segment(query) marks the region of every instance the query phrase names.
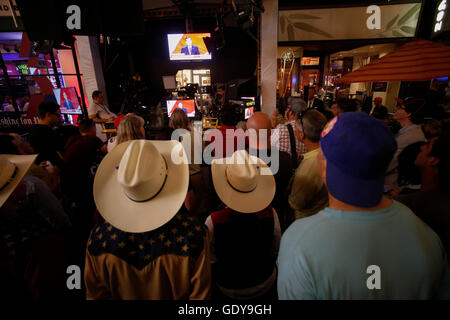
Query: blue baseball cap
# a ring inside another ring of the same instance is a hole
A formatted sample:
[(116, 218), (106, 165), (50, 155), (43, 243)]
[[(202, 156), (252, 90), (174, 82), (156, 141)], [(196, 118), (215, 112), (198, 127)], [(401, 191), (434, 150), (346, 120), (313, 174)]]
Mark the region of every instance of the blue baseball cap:
[(387, 168), (397, 149), (397, 144), (393, 135), (384, 123), (373, 118), (363, 112), (348, 112), (333, 118), (323, 129), (320, 140), (322, 151), (327, 161), (326, 172), (326, 182), (328, 190), (333, 197), (345, 203), (361, 207), (374, 207), (380, 203), (384, 190), (384, 179)]

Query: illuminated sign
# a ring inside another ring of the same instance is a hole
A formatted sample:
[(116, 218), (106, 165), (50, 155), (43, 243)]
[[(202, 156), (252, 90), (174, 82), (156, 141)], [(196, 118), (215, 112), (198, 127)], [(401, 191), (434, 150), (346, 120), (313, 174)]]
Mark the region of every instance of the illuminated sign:
[(319, 65), (319, 57), (303, 57), (301, 60), (301, 65), (306, 66)]
[(342, 68), (343, 66), (343, 60), (335, 60), (334, 62), (333, 60), (331, 64), (332, 68), (337, 68), (335, 69)]
[(441, 30), (442, 28), (443, 19), (445, 15), (446, 5), (446, 0), (442, 0), (439, 5), (437, 11), (434, 28), (434, 32), (437, 32)]

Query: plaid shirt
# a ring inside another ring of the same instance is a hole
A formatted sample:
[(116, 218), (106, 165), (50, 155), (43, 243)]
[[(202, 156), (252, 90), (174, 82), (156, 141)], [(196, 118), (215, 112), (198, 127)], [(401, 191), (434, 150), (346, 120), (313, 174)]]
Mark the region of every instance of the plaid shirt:
[[(292, 157), (291, 148), (290, 137), (289, 132), (287, 126), (288, 124), (292, 124), (294, 131), (296, 126), (296, 122), (294, 119), (283, 124), (279, 124), (272, 132), (271, 137), (271, 141), (272, 145), (277, 146), (280, 151), (288, 152)], [(297, 154), (299, 156), (307, 152), (306, 146), (301, 142), (297, 139), (295, 139)]]

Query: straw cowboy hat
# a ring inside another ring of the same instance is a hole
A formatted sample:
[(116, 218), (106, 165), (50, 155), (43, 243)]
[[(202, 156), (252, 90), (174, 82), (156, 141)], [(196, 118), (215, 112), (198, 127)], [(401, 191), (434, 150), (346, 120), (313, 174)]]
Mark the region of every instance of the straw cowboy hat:
[(245, 213), (253, 213), (258, 212), (266, 208), (271, 202), (275, 194), (276, 187), (274, 178), (266, 163), (257, 157), (250, 155), (244, 150), (237, 150), (231, 157), (222, 159), (215, 159), (212, 163), (212, 176), (215, 189), (220, 199), (230, 208), (238, 212)]
[(186, 154), (181, 144), (176, 141), (162, 141), (132, 140), (117, 145), (111, 152), (107, 154), (98, 167), (94, 182), (94, 198), (98, 210), (105, 220), (118, 229), (128, 232), (139, 233), (154, 230), (165, 224), (173, 218), (182, 206), (188, 190), (189, 174)]
[(33, 155), (10, 155), (4, 154), (0, 156), (0, 207), (3, 205), (18, 185), (36, 159), (37, 154)]

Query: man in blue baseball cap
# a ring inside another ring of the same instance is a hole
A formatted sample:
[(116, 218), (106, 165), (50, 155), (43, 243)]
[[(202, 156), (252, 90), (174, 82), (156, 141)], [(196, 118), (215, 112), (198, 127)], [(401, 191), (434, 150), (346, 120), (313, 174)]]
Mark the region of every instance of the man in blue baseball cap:
[(386, 170), (396, 150), (395, 139), (384, 124), (361, 112), (351, 112), (337, 116), (325, 126), (320, 139), (321, 150), (318, 157), (318, 170), (327, 185), (329, 196), (329, 206), (313, 216), (295, 221), (283, 235), (278, 260), (278, 292), (280, 299), (428, 299), (436, 297), (448, 298), (450, 285), (449, 270), (444, 249), (438, 236), (406, 207), (384, 195), (384, 178)]

